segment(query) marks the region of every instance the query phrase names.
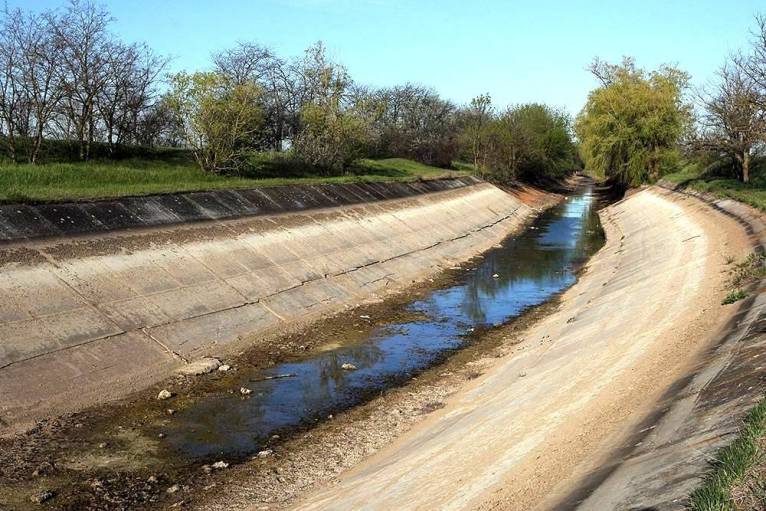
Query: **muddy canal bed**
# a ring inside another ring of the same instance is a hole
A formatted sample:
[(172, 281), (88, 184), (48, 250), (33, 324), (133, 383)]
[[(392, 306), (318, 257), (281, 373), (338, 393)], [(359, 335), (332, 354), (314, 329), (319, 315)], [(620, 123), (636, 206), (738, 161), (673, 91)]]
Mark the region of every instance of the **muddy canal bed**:
[(208, 501), (204, 494), (218, 494), (222, 484), (241, 477), (257, 482), (258, 491), (251, 495), (243, 488), (240, 497), (260, 502), (283, 502), (317, 478), (332, 476), (405, 430), (421, 416), (441, 407), (444, 399), (460, 382), (480, 374), (482, 357), (507, 355), (517, 333), (555, 304), (555, 297), (575, 282), (578, 269), (604, 242), (595, 207), (596, 197), (587, 186), (535, 219), (525, 232), (509, 238), (480, 257), (385, 302), (359, 307), (255, 349), (232, 362), (233, 370), (169, 382), (165, 385), (176, 397), (158, 402), (149, 391), (125, 402), (41, 423), (23, 436), (0, 441), (0, 510), (36, 508), (35, 497), (48, 497), (45, 507), (64, 509), (139, 509)]

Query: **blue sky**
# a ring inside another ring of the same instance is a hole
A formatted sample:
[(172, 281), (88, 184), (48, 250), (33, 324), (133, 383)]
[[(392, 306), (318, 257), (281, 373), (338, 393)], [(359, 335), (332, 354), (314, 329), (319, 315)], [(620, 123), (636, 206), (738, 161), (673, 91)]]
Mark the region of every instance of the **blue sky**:
[[(575, 115), (595, 83), (584, 69), (595, 55), (614, 62), (626, 54), (636, 57), (640, 66), (654, 67), (663, 63), (675, 63), (693, 75), (694, 84), (710, 79), (727, 54), (746, 45), (756, 11), (766, 12), (766, 2), (753, 0), (641, 1), (492, 1), (318, 0), (112, 0), (103, 2), (116, 18), (113, 29), (127, 41), (145, 41), (158, 52), (173, 57), (172, 69), (201, 69), (209, 66), (211, 52), (233, 45), (238, 40), (252, 40), (269, 46), (284, 56), (299, 55), (305, 47), (320, 39), (325, 42), (332, 56), (346, 65), (357, 82), (381, 86), (411, 81), (435, 87), (444, 96), (461, 103), (482, 92), (490, 92), (496, 105), (536, 101), (563, 107)], [(64, 6), (64, 0), (8, 0), (8, 5), (36, 9)]]

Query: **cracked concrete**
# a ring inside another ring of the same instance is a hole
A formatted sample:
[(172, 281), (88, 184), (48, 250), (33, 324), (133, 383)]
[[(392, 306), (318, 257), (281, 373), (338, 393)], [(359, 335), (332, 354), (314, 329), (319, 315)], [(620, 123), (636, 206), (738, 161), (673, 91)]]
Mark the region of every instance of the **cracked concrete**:
[[(344, 189), (349, 205), (195, 224), (7, 244), (0, 246), (0, 296), (4, 304), (0, 315), (0, 417), (7, 433), (41, 417), (115, 399), (160, 380), (186, 362), (204, 356), (222, 356), (258, 342), (257, 338), (290, 329), (322, 316), (388, 294), (489, 248), (535, 213), (535, 207), (552, 205), (559, 197), (522, 187), (511, 194), (485, 182), (462, 183), (458, 186), (440, 186), (437, 191), (408, 196), (400, 184), (377, 185), (370, 193)], [(373, 202), (352, 204), (368, 196)]]

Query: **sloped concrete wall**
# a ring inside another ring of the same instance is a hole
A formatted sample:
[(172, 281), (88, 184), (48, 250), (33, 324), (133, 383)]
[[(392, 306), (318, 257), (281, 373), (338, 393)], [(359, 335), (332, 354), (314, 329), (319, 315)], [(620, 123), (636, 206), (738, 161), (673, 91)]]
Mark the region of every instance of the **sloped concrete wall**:
[(249, 216), (266, 215), (395, 199), (458, 188), (478, 183), (478, 178), (464, 177), (405, 182), (278, 186), (254, 189), (226, 190), (128, 197), (109, 200), (47, 204), (12, 204), (0, 205), (0, 242), (47, 237), (54, 237), (100, 233), (121, 229), (163, 226), (196, 221), (229, 219)]
[[(0, 250), (0, 419), (7, 425), (121, 396), (132, 390), (152, 384), (192, 359), (206, 355), (222, 356), (266, 336), (399, 288), (491, 247), (534, 213), (533, 207), (554, 203), (558, 198), (529, 189), (509, 193), (485, 182), (463, 183), (459, 186), (446, 186), (441, 191), (345, 206), (154, 229), (23, 243), (6, 243)], [(401, 185), (375, 185), (381, 190)]]

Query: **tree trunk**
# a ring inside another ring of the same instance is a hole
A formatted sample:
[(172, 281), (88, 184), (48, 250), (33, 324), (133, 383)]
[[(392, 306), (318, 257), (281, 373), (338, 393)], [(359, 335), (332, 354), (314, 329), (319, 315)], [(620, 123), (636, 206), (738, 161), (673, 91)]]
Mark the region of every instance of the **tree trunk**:
[(749, 151), (743, 151), (742, 160), (742, 179), (743, 183), (749, 183), (750, 157)]
[(29, 159), (31, 164), (36, 164), (38, 155), (42, 144), (43, 139), (43, 135), (42, 133), (43, 129), (43, 125), (39, 123), (33, 146)]

